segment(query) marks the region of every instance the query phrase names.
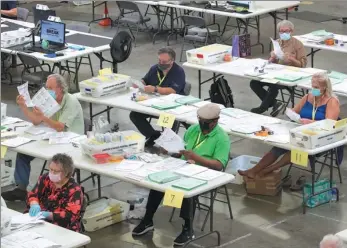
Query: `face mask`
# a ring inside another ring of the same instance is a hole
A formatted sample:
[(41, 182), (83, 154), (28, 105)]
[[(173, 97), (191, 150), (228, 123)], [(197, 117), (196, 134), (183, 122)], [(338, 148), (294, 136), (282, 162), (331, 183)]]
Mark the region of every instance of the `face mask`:
[(211, 123), (199, 120), (199, 123), (201, 131), (208, 131), (210, 128), (209, 124)]
[(158, 64), (158, 68), (162, 71), (166, 70), (172, 65), (170, 64)]
[(56, 95), (55, 91), (51, 90), (48, 90), (49, 94), (56, 100)]
[(286, 41), (290, 39), (291, 38), (291, 34), (289, 33), (280, 33), (279, 36), (280, 34), (280, 39)]
[(59, 172), (58, 174), (54, 174), (50, 172), (49, 173), (49, 177), (52, 182), (56, 183), (60, 181), (61, 181), (61, 177)]
[(311, 93), (313, 96), (317, 97), (321, 95), (320, 89), (314, 88), (312, 88)]

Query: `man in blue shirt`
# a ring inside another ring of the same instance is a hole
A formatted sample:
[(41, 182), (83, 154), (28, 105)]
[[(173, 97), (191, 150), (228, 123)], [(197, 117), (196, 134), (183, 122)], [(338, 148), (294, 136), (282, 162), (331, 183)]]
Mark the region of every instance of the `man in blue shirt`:
[(16, 5), (17, 5), (16, 1), (1, 1), (1, 17), (3, 17), (11, 19), (17, 19), (17, 9)]
[[(176, 55), (174, 50), (170, 48), (163, 48), (158, 51), (158, 64), (152, 66), (148, 72), (142, 80), (145, 85), (144, 90), (147, 93), (156, 93), (161, 95), (178, 94), (184, 94), (185, 82), (185, 73), (182, 67), (175, 63), (175, 59)], [(155, 130), (147, 120), (147, 118), (154, 117), (152, 116), (136, 112), (131, 112), (130, 115), (131, 120), (137, 128), (147, 139), (146, 146), (153, 146), (155, 141), (161, 134), (160, 132)]]

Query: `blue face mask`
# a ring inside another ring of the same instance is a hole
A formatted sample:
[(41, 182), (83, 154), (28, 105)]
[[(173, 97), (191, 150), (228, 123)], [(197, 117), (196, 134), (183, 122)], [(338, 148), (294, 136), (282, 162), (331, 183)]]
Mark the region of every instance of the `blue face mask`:
[(291, 34), (289, 33), (280, 33), (279, 36), (280, 34), (280, 39), (286, 41), (290, 39), (291, 38)]
[(50, 95), (56, 100), (56, 95), (55, 91), (51, 90), (47, 90)]
[(321, 95), (320, 89), (314, 88), (312, 88), (311, 93), (313, 96), (317, 97)]

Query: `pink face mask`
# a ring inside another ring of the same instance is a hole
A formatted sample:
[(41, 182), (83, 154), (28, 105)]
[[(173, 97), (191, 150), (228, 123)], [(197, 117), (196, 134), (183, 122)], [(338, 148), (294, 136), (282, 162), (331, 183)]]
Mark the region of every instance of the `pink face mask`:
[(52, 182), (56, 183), (60, 181), (61, 181), (61, 177), (59, 172), (59, 174), (54, 174), (50, 172), (49, 173), (49, 177)]

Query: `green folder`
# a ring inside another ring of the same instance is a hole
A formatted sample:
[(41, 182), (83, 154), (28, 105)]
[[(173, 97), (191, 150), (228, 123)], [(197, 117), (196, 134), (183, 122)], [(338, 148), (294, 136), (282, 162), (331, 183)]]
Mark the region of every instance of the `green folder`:
[(154, 173), (148, 175), (148, 179), (153, 182), (160, 184), (162, 184), (176, 180), (180, 178), (180, 176), (170, 171), (163, 171)]
[(325, 31), (326, 30), (317, 30), (310, 33), (315, 36), (326, 36), (333, 35), (333, 33)]
[(336, 85), (337, 84), (342, 83), (343, 80), (334, 78), (333, 77), (329, 77), (332, 85)]
[(179, 106), (181, 106), (181, 104), (174, 102), (166, 102), (164, 103), (157, 103), (152, 105), (153, 108), (160, 110), (166, 110), (175, 108)]
[(175, 101), (180, 104), (185, 105), (194, 104), (194, 103), (202, 101), (202, 100), (193, 96), (189, 95), (190, 96), (186, 96), (176, 99)]
[(343, 80), (347, 78), (347, 74), (342, 73), (335, 71), (331, 71), (328, 75), (330, 78), (334, 78), (342, 81)]
[(172, 184), (172, 187), (177, 188), (184, 190), (189, 191), (196, 188), (201, 186), (207, 184), (207, 181), (202, 180), (193, 178), (184, 178), (182, 179), (177, 181)]
[(294, 82), (299, 80), (302, 79), (302, 76), (294, 75), (287, 74), (283, 74), (283, 75), (275, 77), (275, 79), (282, 81), (290, 82)]

